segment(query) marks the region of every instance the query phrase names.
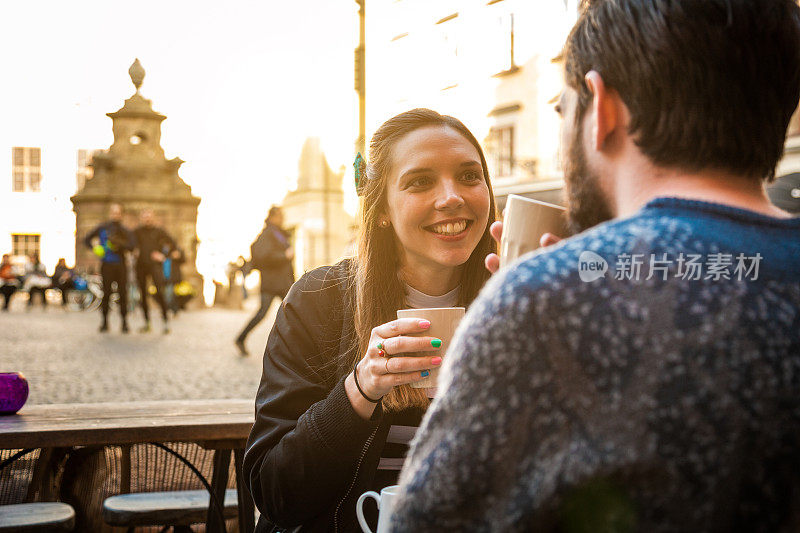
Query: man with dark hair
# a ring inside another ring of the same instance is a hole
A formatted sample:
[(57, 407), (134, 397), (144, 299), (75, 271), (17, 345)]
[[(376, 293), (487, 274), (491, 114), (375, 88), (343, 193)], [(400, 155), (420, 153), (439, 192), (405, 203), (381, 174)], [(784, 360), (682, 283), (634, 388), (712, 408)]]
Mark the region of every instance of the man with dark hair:
[(181, 255), (173, 238), (161, 227), (155, 224), (153, 209), (145, 208), (140, 214), (140, 226), (133, 230), (137, 243), (136, 276), (145, 323), (140, 332), (145, 333), (151, 330), (148, 300), (150, 281), (155, 289), (154, 297), (161, 311), (163, 326), (163, 333), (169, 333), (167, 306), (165, 291), (166, 279), (164, 269), (165, 262), (180, 258)]
[(236, 339), (235, 344), (243, 356), (249, 355), (245, 343), (247, 336), (265, 317), (272, 301), (276, 297), (284, 298), (294, 281), (292, 261), (294, 254), (289, 235), (283, 228), (283, 210), (278, 206), (272, 206), (269, 210), (263, 229), (251, 246), (251, 267), (259, 270), (261, 285), (259, 309)]
[(775, 531), (797, 529), (800, 452), (800, 220), (771, 205), (763, 189), (782, 154), (786, 128), (800, 96), (800, 8), (791, 0), (595, 0), (584, 4), (562, 54), (566, 85), (556, 109), (563, 118), (564, 174), (570, 221), (581, 234), (528, 255), (494, 276), (468, 313), (448, 351), (436, 399), (421, 426), (401, 477), (402, 487), (395, 508), (393, 531)]
[(126, 255), (134, 249), (135, 241), (132, 233), (122, 224), (123, 210), (121, 205), (113, 202), (109, 207), (109, 220), (99, 225), (85, 237), (84, 242), (101, 260), (101, 270), (103, 289), (103, 296), (101, 304), (102, 322), (99, 332), (108, 332), (108, 322), (109, 302), (112, 291), (116, 290), (119, 296), (119, 305), (122, 322), (121, 331), (126, 334), (129, 330), (127, 320), (127, 274)]

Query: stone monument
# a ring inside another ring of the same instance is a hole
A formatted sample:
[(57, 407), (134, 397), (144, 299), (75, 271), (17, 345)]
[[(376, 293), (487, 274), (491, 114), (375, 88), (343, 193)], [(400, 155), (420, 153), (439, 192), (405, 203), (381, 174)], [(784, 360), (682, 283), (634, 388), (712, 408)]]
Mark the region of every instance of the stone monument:
[(167, 117), (154, 111), (150, 100), (144, 98), (139, 91), (146, 73), (137, 58), (128, 71), (136, 91), (118, 111), (106, 114), (112, 119), (114, 142), (108, 149), (95, 154), (91, 164), (94, 176), (71, 199), (76, 217), (76, 266), (86, 269), (97, 268), (98, 260), (83, 244), (84, 237), (98, 224), (106, 220), (110, 203), (120, 203), (125, 211), (124, 225), (132, 229), (138, 225), (138, 215), (145, 208), (152, 209), (158, 222), (172, 235), (185, 255), (186, 260), (181, 269), (184, 279), (193, 285), (199, 296), (193, 300), (202, 304), (202, 281), (195, 264), (198, 241), (196, 233), (197, 209), (201, 199), (192, 195), (191, 188), (177, 174), (183, 162), (179, 157), (167, 160), (160, 144), (161, 122)]

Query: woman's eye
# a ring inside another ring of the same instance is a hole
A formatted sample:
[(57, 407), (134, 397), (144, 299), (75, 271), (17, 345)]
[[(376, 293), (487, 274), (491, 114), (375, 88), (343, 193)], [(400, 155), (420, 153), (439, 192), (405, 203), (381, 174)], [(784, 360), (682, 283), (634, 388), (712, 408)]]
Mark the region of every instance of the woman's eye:
[(465, 181), (471, 182), (478, 181), (482, 180), (482, 176), (478, 172), (474, 171), (469, 171), (465, 173), (464, 173), (462, 177)]
[(423, 187), (429, 185), (431, 181), (430, 178), (426, 177), (418, 177), (408, 182), (408, 187)]

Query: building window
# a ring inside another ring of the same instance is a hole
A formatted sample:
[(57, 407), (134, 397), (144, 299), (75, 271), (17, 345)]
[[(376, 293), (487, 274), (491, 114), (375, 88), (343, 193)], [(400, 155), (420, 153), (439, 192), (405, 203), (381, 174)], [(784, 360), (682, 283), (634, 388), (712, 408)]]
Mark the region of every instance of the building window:
[(513, 144), (514, 130), (513, 126), (498, 127), (491, 128), (486, 142), (486, 150), (493, 169), (493, 173), (495, 177), (507, 177), (511, 176), (515, 165)]
[(432, 65), (433, 67), (431, 74), (440, 77), (439, 82), (442, 89), (448, 89), (457, 86), (458, 64), (458, 36), (459, 26), (458, 13), (454, 13), (443, 18), (436, 23), (436, 35), (434, 45), (434, 54), (435, 60)]
[(488, 67), (493, 75), (501, 75), (516, 72), (518, 68), (515, 61), (514, 13), (508, 12), (503, 4), (495, 4), (488, 8), (490, 12), (488, 17), (486, 30), (488, 39), (487, 56), (491, 63)]
[(36, 192), (40, 191), (41, 174), (41, 148), (12, 147), (12, 190), (15, 192)]
[(76, 191), (79, 191), (83, 188), (86, 182), (93, 178), (92, 158), (98, 150), (91, 150), (81, 149), (77, 151)]
[(41, 236), (38, 234), (12, 234), (12, 255), (29, 257), (33, 254), (40, 255), (40, 242)]

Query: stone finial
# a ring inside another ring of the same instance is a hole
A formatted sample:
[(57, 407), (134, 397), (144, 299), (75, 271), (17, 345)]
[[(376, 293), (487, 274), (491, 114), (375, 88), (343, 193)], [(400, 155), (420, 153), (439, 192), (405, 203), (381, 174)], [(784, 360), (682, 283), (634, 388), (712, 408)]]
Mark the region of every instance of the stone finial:
[(133, 83), (136, 88), (136, 92), (138, 93), (143, 81), (145, 75), (145, 71), (142, 66), (138, 58), (136, 58), (134, 62), (130, 67), (128, 71), (129, 74)]

